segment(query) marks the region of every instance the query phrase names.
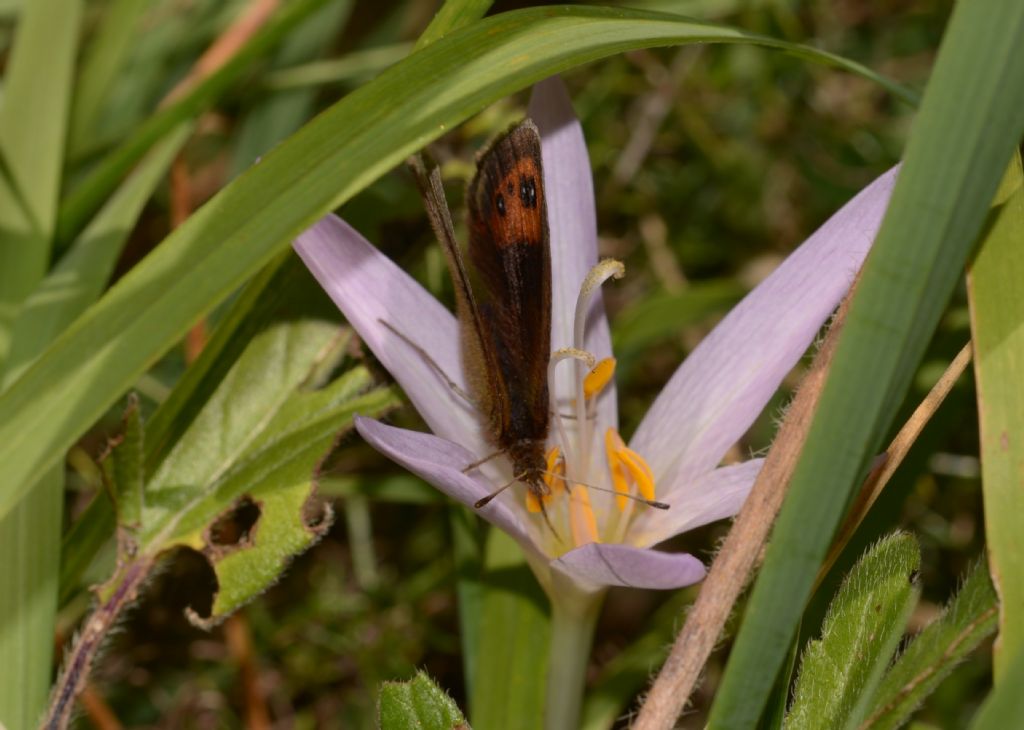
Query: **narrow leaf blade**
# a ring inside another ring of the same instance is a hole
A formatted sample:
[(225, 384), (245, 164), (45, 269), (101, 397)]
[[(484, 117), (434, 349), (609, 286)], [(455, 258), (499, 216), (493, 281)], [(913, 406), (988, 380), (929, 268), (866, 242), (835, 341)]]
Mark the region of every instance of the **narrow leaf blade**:
[(790, 486), (711, 715), (711, 725), (722, 728), (747, 728), (757, 719), (793, 637), (818, 570), (850, 496), (862, 478), (908, 386), (980, 230), (1003, 171), (1024, 129), (1024, 87), (1016, 77), (1024, 63), (1024, 5), (1014, 0), (985, 3), (961, 3), (956, 5), (919, 113), (886, 217), (865, 267), (813, 422)]
[(879, 80), (878, 76), (850, 62), (814, 50), (729, 28), (665, 15), (606, 8), (535, 8), (485, 19), (425, 47), (324, 112), (205, 205), (71, 327), (16, 383), (0, 396), (0, 461), (7, 468), (0, 489), (0, 516), (29, 488), (28, 477), (60, 459), (62, 453), (153, 361), (187, 331), (188, 327), (287, 247), (291, 240), (319, 217), (345, 201), (411, 153), (490, 102), (551, 74), (590, 60), (634, 48), (690, 42), (751, 43), (780, 48), (820, 62), (831, 63)]
[(1024, 178), (1019, 154), (1015, 156), (997, 196), (998, 210), (987, 236), (973, 261), (968, 280), (968, 286), (979, 418), (986, 541), (991, 572), (1000, 598), (1000, 623), (994, 658), (996, 682), (1000, 682), (1013, 656), (1024, 651), (1024, 539), (1020, 519), (1024, 511), (1024, 390), (1024, 293), (1020, 288), (1024, 277), (1024, 259), (1021, 255), (1021, 244), (1024, 239)]

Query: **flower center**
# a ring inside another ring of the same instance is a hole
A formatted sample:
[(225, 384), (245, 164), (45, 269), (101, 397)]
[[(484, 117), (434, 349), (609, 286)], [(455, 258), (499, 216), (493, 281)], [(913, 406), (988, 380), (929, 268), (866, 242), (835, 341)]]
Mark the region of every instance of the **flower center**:
[[(625, 270), (621, 262), (608, 259), (600, 262), (591, 270), (584, 281), (576, 303), (573, 333), (573, 346), (553, 353), (549, 370), (549, 390), (553, 395), (553, 422), (559, 443), (548, 452), (544, 482), (549, 493), (541, 496), (527, 491), (526, 508), (532, 514), (544, 513), (559, 532), (545, 540), (556, 554), (592, 542), (620, 542), (635, 509), (644, 505), (636, 497), (654, 500), (655, 484), (652, 471), (640, 455), (627, 447), (614, 427), (608, 427), (604, 434), (605, 459), (609, 476), (597, 472), (592, 463), (597, 415), (597, 399), (614, 376), (616, 361), (610, 357), (598, 361), (585, 347), (585, 325), (594, 293), (609, 278), (621, 278)], [(554, 375), (556, 367), (566, 359), (573, 360), (572, 390), (564, 400), (559, 398)], [(589, 493), (591, 488), (613, 492), (616, 510), (603, 509), (596, 512)], [(568, 543), (560, 531), (568, 525)], [(570, 413), (563, 413), (567, 405)]]

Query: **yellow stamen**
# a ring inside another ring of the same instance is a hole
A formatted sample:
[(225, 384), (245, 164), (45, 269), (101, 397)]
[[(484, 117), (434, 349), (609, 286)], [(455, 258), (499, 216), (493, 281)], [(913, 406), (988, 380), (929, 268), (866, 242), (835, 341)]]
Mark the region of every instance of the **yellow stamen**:
[(600, 542), (595, 516), (590, 503), (588, 490), (584, 486), (576, 485), (572, 488), (570, 495), (570, 524), (573, 541), (576, 546), (581, 546), (585, 544)]
[[(620, 495), (629, 495), (632, 484), (636, 484), (639, 492), (644, 498), (652, 500), (655, 498), (655, 482), (653, 474), (648, 464), (639, 454), (626, 446), (617, 432), (610, 427), (605, 434), (606, 453), (615, 491)], [(617, 496), (616, 501), (619, 511), (625, 511), (629, 501), (626, 496)]]
[(541, 513), (541, 500), (545, 506), (550, 504), (554, 498), (565, 490), (565, 482), (564, 478), (565, 470), (564, 460), (561, 455), (560, 448), (556, 445), (550, 449), (546, 456), (546, 466), (543, 480), (549, 489), (549, 493), (540, 498), (533, 492), (528, 490), (526, 494), (526, 506), (529, 513), (536, 514)]
[(546, 457), (546, 472), (544, 476), (544, 480), (551, 492), (551, 496), (562, 493), (565, 487), (564, 477), (565, 471), (565, 464), (561, 454), (560, 448), (556, 445), (549, 450)]
[(616, 361), (612, 356), (601, 360), (593, 367), (584, 379), (584, 394), (586, 401), (600, 393), (612, 378), (614, 374), (616, 366)]

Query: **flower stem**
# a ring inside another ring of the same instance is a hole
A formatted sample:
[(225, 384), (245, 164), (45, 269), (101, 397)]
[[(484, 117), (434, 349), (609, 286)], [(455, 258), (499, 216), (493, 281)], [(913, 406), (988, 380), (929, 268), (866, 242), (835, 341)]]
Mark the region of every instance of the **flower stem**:
[(545, 709), (545, 730), (562, 730), (579, 727), (580, 715), (585, 685), (586, 671), (591, 649), (595, 625), (604, 596), (603, 592), (586, 597), (576, 596), (567, 598), (560, 596), (552, 601), (552, 618), (550, 652)]

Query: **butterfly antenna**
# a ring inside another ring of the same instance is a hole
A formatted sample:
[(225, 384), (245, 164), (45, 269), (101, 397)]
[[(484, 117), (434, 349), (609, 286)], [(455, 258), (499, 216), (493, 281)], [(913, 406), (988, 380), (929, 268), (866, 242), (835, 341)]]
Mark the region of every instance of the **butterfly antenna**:
[(624, 493), (610, 488), (602, 487), (570, 479), (561, 474), (544, 470), (543, 473), (575, 485), (587, 487), (587, 488), (612, 494), (616, 496), (627, 498), (656, 509), (667, 510), (671, 507), (669, 504), (662, 502), (645, 498), (640, 495), (629, 493)]
[(514, 477), (514, 478), (493, 492), (474, 503), (474, 508), (479, 509), (484, 507), (513, 484), (517, 482), (520, 477)]

